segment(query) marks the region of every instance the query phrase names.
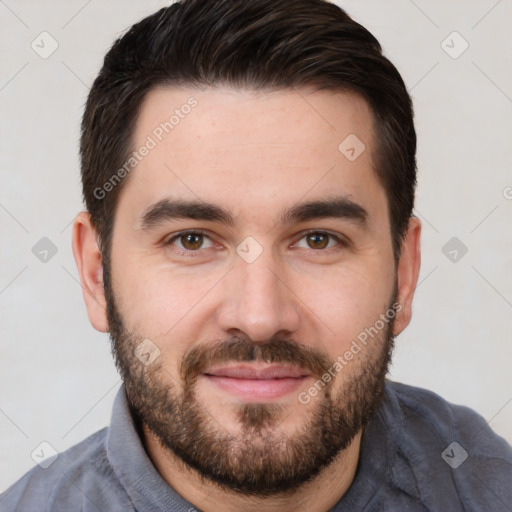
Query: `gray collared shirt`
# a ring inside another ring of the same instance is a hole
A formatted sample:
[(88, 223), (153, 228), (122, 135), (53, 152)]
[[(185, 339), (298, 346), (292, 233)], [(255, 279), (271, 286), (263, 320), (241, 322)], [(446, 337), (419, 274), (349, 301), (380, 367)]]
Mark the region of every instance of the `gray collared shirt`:
[[(383, 401), (363, 436), (360, 460), (354, 482), (331, 512), (434, 511), (444, 512), (473, 511), (512, 512), (512, 448), (489, 428), (484, 419), (468, 408), (450, 404), (432, 392), (388, 381)], [(127, 403), (124, 387), (120, 387), (115, 399), (110, 427), (102, 429), (59, 455), (47, 469), (36, 466), (0, 496), (0, 511), (125, 512), (194, 512), (198, 510), (170, 487), (159, 474), (146, 453)]]

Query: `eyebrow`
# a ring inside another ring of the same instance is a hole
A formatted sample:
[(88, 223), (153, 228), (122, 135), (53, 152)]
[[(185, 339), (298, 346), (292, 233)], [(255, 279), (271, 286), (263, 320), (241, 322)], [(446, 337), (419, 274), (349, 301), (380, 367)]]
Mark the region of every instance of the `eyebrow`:
[[(228, 210), (215, 204), (198, 200), (163, 199), (145, 209), (141, 216), (140, 223), (140, 230), (149, 230), (166, 222), (178, 219), (190, 219), (222, 223), (232, 228), (235, 224), (235, 216)], [(281, 224), (286, 225), (324, 218), (331, 218), (342, 219), (355, 222), (362, 227), (367, 227), (368, 212), (363, 207), (344, 196), (335, 196), (330, 198), (299, 203), (285, 210), (279, 218)]]
[(360, 205), (351, 200), (345, 196), (337, 196), (329, 198), (302, 203), (299, 203), (284, 211), (280, 220), (284, 225), (308, 221), (323, 218), (333, 218), (354, 221), (362, 227), (367, 227), (368, 212)]

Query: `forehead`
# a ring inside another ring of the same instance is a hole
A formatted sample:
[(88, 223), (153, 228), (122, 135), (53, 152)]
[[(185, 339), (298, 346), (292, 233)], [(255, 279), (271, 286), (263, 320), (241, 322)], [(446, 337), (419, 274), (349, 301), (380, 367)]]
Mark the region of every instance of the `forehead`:
[(226, 88), (182, 89), (159, 87), (149, 92), (142, 103), (133, 134), (132, 149), (143, 156), (134, 168), (119, 201), (128, 196), (134, 210), (139, 212), (149, 205), (167, 197), (181, 197), (220, 202), (237, 212), (246, 207), (246, 213), (262, 217), (261, 204), (270, 211), (298, 201), (302, 196), (314, 199), (330, 194), (340, 194), (363, 203), (385, 203), (384, 193), (373, 169), (372, 149), (374, 145), (373, 118), (366, 101), (355, 93), (299, 90), (282, 90), (274, 92), (259, 92)]

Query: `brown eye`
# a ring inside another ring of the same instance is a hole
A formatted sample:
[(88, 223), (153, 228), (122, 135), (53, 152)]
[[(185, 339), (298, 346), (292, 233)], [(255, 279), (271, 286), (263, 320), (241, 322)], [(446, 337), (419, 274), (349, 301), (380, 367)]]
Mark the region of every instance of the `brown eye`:
[(199, 252), (200, 249), (207, 249), (213, 247), (213, 243), (210, 237), (200, 232), (192, 231), (187, 232), (183, 232), (171, 238), (165, 245), (172, 245), (184, 252)]
[(196, 250), (200, 248), (203, 242), (203, 238), (204, 238), (202, 234), (194, 233), (185, 234), (180, 236), (179, 238), (183, 247), (188, 250)]
[(306, 238), (308, 246), (313, 249), (323, 249), (327, 247), (329, 240), (330, 235), (323, 233), (312, 233), (308, 235), (307, 234)]
[(296, 245), (298, 247), (305, 249), (323, 250), (328, 249), (334, 249), (337, 245), (339, 250), (347, 245), (342, 238), (328, 232), (318, 231), (311, 231), (308, 233), (304, 234)]

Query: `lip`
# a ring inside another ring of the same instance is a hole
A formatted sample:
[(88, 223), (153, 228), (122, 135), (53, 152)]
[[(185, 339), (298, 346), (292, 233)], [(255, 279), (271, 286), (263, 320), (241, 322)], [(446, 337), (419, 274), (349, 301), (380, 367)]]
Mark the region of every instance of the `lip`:
[(246, 401), (259, 401), (279, 398), (297, 390), (310, 375), (307, 371), (301, 368), (273, 364), (264, 366), (258, 365), (239, 365), (227, 366), (211, 369), (203, 373), (203, 377), (221, 389)]
[(282, 365), (273, 364), (271, 365), (237, 365), (227, 366), (211, 369), (203, 374), (218, 377), (225, 377), (242, 379), (261, 380), (275, 379), (294, 378), (304, 377), (310, 374), (302, 368)]

